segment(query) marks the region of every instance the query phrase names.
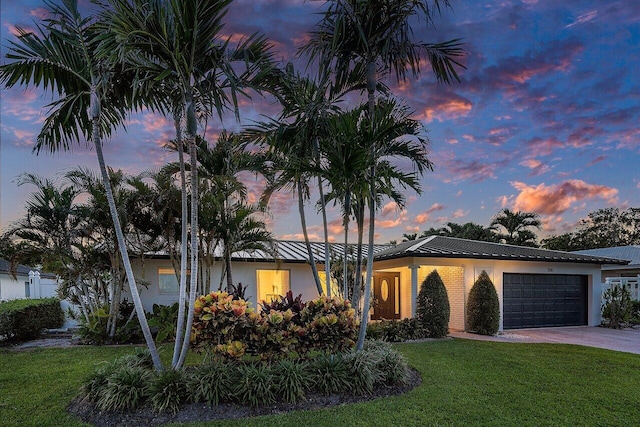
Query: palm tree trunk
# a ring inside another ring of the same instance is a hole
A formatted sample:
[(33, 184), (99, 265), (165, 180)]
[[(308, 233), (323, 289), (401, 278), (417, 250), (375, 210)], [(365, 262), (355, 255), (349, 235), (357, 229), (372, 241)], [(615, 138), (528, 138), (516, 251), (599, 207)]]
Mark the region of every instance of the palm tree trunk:
[(225, 246), (224, 252), (225, 252), (226, 275), (227, 287), (227, 292), (231, 292), (233, 288), (233, 284), (231, 264), (231, 248), (227, 246), (229, 246), (229, 241)]
[(96, 152), (111, 216), (113, 221), (117, 240), (129, 286), (130, 291), (142, 332), (149, 350), (154, 366), (157, 371), (161, 371), (163, 368), (161, 360), (146, 319), (144, 310), (137, 287), (127, 250), (123, 233), (118, 216), (102, 150), (100, 135), (100, 126), (99, 103), (96, 93), (92, 93), (91, 99), (93, 116), (92, 120), (93, 122), (92, 137)]
[(356, 261), (356, 274), (353, 293), (353, 300), (355, 303), (356, 312), (360, 315), (361, 311), (360, 299), (361, 297), (362, 275), (362, 253), (364, 233), (364, 205), (359, 201), (357, 204), (357, 209), (356, 218), (358, 233)]
[[(369, 318), (369, 312), (371, 296), (371, 290), (373, 270), (373, 254), (375, 231), (375, 220), (377, 192), (376, 187), (376, 146), (375, 141), (371, 141), (371, 159), (372, 163), (370, 173), (369, 229), (367, 267), (365, 279), (365, 289), (363, 309), (361, 316), (361, 321), (358, 339), (356, 347), (356, 351), (361, 350), (364, 345), (367, 325)], [(367, 87), (368, 95), (369, 123), (372, 130), (374, 125), (375, 101), (375, 89), (377, 85), (376, 66), (375, 61), (369, 61), (367, 69)]]
[(304, 211), (304, 206), (302, 186), (299, 180), (297, 183), (298, 195), (298, 205), (301, 222), (302, 229), (308, 254), (309, 256), (309, 260), (316, 286), (318, 291), (318, 295), (322, 295), (323, 293), (322, 287), (319, 278), (316, 263), (315, 265), (315, 260), (309, 239), (308, 234), (306, 223), (306, 217)]
[(318, 176), (319, 197), (320, 197), (321, 208), (323, 224), (324, 238), (325, 275), (326, 289), (326, 295), (331, 299), (331, 285), (330, 248), (328, 236), (328, 227), (326, 209), (326, 204), (323, 189), (322, 181), (320, 176)]
[(348, 189), (345, 194), (344, 203), (344, 216), (343, 220), (344, 234), (343, 261), (343, 297), (345, 300), (349, 299), (348, 278), (348, 261), (347, 257), (348, 239), (349, 216), (350, 208), (350, 192)]
[[(190, 283), (189, 306), (181, 354), (175, 369), (180, 368), (184, 363), (185, 358), (190, 345), (191, 329), (193, 321), (194, 311), (194, 304), (196, 297), (197, 281), (198, 259), (198, 241), (197, 237), (198, 225), (198, 187), (197, 160), (197, 150), (195, 136), (196, 132), (193, 129), (189, 131), (189, 137), (191, 180), (191, 219), (190, 224), (191, 230), (190, 243), (191, 249), (190, 253), (191, 269)], [(194, 118), (186, 120), (195, 122), (195, 113), (191, 98), (188, 98), (188, 111), (187, 115), (193, 114)]]
[(172, 362), (172, 367), (176, 368), (180, 357), (182, 341), (185, 334), (189, 334), (190, 331), (185, 331), (186, 284), (187, 270), (187, 239), (188, 205), (185, 167), (181, 123), (181, 116), (179, 112), (175, 112), (174, 121), (176, 132), (176, 140), (177, 144), (180, 170), (181, 190), (181, 238), (180, 267), (179, 302), (178, 315)]

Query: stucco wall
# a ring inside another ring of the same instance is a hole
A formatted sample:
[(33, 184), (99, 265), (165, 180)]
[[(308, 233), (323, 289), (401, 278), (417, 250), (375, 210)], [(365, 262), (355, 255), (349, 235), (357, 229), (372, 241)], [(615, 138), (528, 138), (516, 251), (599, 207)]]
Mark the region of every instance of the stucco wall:
[(493, 282), (500, 299), (501, 315), (500, 329), (502, 330), (502, 317), (503, 273), (588, 275), (588, 291), (587, 295), (588, 315), (588, 325), (595, 326), (600, 324), (600, 301), (601, 297), (600, 280), (600, 265), (589, 264), (490, 260), (435, 258), (405, 258), (401, 259), (376, 262), (375, 271), (384, 270), (401, 272), (401, 294), (402, 308), (401, 312), (403, 318), (411, 316), (411, 308), (416, 298), (411, 291), (411, 270), (406, 266), (417, 265), (418, 283), (418, 292), (422, 282), (429, 273), (436, 269), (442, 278), (448, 293), (451, 309), (451, 314), (449, 328), (453, 330), (464, 330), (466, 316), (465, 309), (468, 295), (474, 283), (481, 271), (486, 270)]
[[(255, 308), (258, 294), (256, 279), (256, 271), (261, 269), (268, 270), (277, 269), (288, 270), (290, 274), (290, 286), (294, 296), (302, 293), (304, 301), (318, 296), (310, 268), (307, 264), (284, 264), (278, 265), (274, 263), (258, 262), (234, 262), (232, 272), (234, 284), (240, 283), (248, 287), (246, 291), (247, 298)], [(137, 279), (142, 280), (148, 283), (148, 287), (139, 286), (141, 298), (146, 311), (152, 311), (153, 304), (170, 305), (178, 301), (178, 293), (164, 294), (159, 291), (158, 284), (158, 269), (172, 269), (171, 261), (162, 259), (146, 259), (143, 266), (139, 260), (132, 260), (132, 265)], [(212, 269), (211, 280), (212, 278), (211, 290), (217, 290), (219, 284), (222, 264), (218, 261)], [(122, 297), (131, 299), (126, 291)]]

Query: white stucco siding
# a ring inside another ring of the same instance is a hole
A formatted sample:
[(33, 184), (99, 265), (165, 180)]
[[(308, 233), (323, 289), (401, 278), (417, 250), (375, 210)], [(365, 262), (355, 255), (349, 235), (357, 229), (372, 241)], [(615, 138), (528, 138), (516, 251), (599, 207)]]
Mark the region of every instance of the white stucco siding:
[(6, 301), (16, 299), (22, 299), (26, 297), (25, 290), (25, 283), (26, 281), (28, 284), (29, 278), (25, 276), (17, 276), (17, 280), (15, 280), (9, 276), (4, 274), (0, 274), (0, 300), (4, 300)]
[(404, 258), (377, 262), (374, 271), (396, 271), (401, 273), (401, 284), (402, 318), (411, 317), (411, 308), (415, 301), (416, 296), (411, 291), (411, 270), (406, 266), (417, 265), (418, 292), (425, 277), (435, 269), (441, 276), (447, 290), (451, 309), (449, 326), (450, 330), (464, 330), (466, 319), (466, 303), (471, 289), (481, 271), (486, 270), (493, 282), (499, 297), (501, 312), (500, 331), (503, 326), (502, 316), (503, 310), (503, 273), (538, 274), (586, 275), (588, 279), (587, 296), (588, 324), (592, 326), (599, 325), (601, 320), (600, 309), (601, 292), (600, 287), (600, 265), (591, 264), (540, 262), (445, 258)]
[[(306, 264), (283, 263), (279, 265), (275, 263), (261, 262), (234, 262), (232, 271), (234, 284), (242, 283), (247, 288), (246, 292), (247, 298), (255, 308), (257, 301), (257, 270), (274, 270), (279, 269), (289, 271), (290, 287), (294, 297), (302, 293), (303, 300), (308, 300), (318, 296), (310, 267)], [(179, 294), (175, 293), (161, 293), (159, 289), (159, 279), (158, 270), (163, 269), (173, 269), (172, 265), (169, 259), (146, 259), (143, 266), (139, 260), (132, 260), (133, 269), (137, 279), (148, 283), (147, 287), (139, 286), (141, 298), (146, 311), (152, 311), (153, 304), (170, 305), (178, 301)], [(217, 290), (219, 285), (222, 263), (216, 262), (212, 268), (211, 277), (211, 290)], [(130, 296), (125, 292), (122, 297), (131, 300)], [(223, 286), (227, 285), (225, 280)]]

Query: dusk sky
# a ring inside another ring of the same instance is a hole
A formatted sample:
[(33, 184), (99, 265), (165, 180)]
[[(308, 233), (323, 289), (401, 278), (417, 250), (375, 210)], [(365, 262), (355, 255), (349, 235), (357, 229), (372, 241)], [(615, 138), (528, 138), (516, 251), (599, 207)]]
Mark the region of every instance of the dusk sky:
[[(428, 131), (431, 158), (436, 170), (423, 176), (423, 195), (408, 194), (408, 205), (400, 212), (393, 203), (384, 206), (375, 225), (379, 243), (401, 238), (403, 234), (442, 226), (449, 221), (460, 223), (472, 221), (486, 226), (501, 208), (539, 213), (544, 225), (540, 237), (571, 231), (589, 212), (606, 207), (640, 207), (640, 1), (533, 0), (471, 1), (452, 0), (453, 9), (435, 17), (436, 30), (424, 31), (422, 26), (415, 26), (416, 38), (433, 43), (463, 37), (468, 55), (464, 61), (467, 70), (460, 70), (461, 82), (449, 86), (437, 85), (429, 67), (423, 67), (421, 78), (397, 84), (393, 77), (386, 80), (395, 95), (410, 104)], [(34, 187), (16, 185), (16, 178), (26, 171), (50, 178), (78, 165), (98, 169), (95, 153), (80, 142), (72, 152), (34, 155), (31, 151), (51, 98), (36, 91), (18, 88), (2, 92), (0, 136), (0, 223), (2, 227), (22, 216), (25, 199)], [(296, 0), (237, 0), (232, 4), (225, 31), (239, 35), (262, 31), (274, 43), (278, 57), (289, 62), (317, 19), (321, 2)], [(128, 120), (127, 131), (120, 131), (105, 143), (105, 158), (111, 167), (133, 173), (156, 168), (174, 158), (161, 145), (174, 136), (172, 119), (141, 113)], [(5, 64), (7, 39), (13, 39), (16, 25), (32, 29), (45, 10), (40, 0), (1, 1), (2, 60)], [(272, 200), (269, 224), (277, 239), (302, 239), (294, 195), (283, 193)], [(241, 113), (243, 124), (260, 118), (260, 114), (276, 115), (278, 106), (256, 96), (242, 102)], [(236, 131), (240, 126), (232, 119), (222, 123), (210, 123), (209, 140), (214, 144), (216, 132), (223, 128)], [(316, 241), (322, 238), (319, 216), (310, 208), (311, 237)], [(331, 212), (333, 239), (341, 241), (341, 221), (337, 210)], [(259, 183), (250, 182), (250, 199), (256, 199)]]

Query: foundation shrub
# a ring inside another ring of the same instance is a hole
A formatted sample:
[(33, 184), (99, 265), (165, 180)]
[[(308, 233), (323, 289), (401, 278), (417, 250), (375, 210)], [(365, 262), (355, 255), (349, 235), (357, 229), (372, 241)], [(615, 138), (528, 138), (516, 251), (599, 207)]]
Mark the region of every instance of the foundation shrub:
[(422, 284), (417, 298), (416, 307), (416, 315), (417, 323), (424, 332), (427, 337), (434, 338), (441, 338), (447, 336), (450, 313), (450, 306), (447, 292), (444, 284), (438, 272), (434, 269), (425, 279)]
[(626, 327), (632, 317), (632, 312), (633, 308), (630, 291), (627, 286), (613, 286), (603, 292), (602, 317), (602, 325), (610, 328), (619, 329)]
[(381, 340), (389, 342), (403, 342), (409, 340), (421, 339), (426, 337), (425, 332), (416, 318), (406, 318), (401, 320), (384, 320), (377, 322), (373, 322), (367, 325), (367, 337), (371, 340)]
[(500, 315), (499, 301), (497, 293), (493, 284), (486, 271), (482, 271), (478, 278), (471, 289), (467, 303), (467, 331), (470, 332), (483, 335), (494, 335), (498, 332)]

